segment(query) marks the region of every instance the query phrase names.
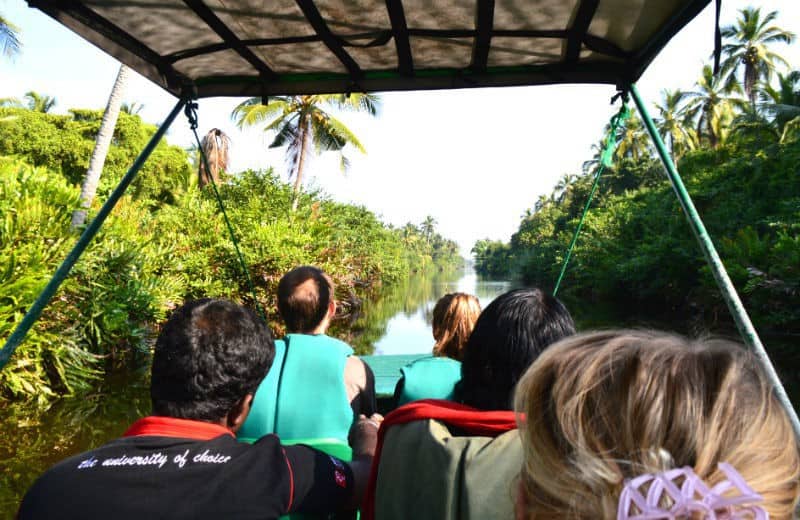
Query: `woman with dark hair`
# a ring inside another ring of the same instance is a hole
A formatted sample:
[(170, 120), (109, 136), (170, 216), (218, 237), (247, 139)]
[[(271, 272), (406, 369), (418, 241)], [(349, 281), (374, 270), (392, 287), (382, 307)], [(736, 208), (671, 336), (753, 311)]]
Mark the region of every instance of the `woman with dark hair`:
[(526, 370), (547, 346), (576, 332), (573, 319), (563, 304), (556, 298), (537, 288), (520, 288), (500, 295), (483, 310), (464, 349), (461, 371), (461, 380), (456, 386), (455, 396), (458, 402), (483, 410), (513, 410), (513, 390)]

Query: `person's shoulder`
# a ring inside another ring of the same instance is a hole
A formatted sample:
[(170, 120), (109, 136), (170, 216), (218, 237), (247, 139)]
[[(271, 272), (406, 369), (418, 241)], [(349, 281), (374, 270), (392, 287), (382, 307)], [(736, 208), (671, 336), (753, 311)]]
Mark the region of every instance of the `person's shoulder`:
[(353, 347), (352, 347), (343, 341), (337, 338), (325, 334), (321, 336), (325, 338), (327, 344), (338, 349), (343, 354), (349, 356), (353, 356)]

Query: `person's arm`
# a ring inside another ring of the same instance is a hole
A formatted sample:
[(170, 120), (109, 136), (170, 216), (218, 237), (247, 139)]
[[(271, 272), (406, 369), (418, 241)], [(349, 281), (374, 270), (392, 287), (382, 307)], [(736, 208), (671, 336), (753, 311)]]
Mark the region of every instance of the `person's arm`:
[(358, 509), (363, 497), (367, 486), (376, 445), (378, 425), (383, 418), (377, 414), (368, 419), (362, 416), (352, 425), (349, 441), (353, 450), (353, 461), (348, 463), (307, 446), (300, 445), (283, 447), (292, 483), (287, 512), (316, 513), (328, 513)]
[(377, 412), (377, 402), (375, 388), (375, 379), (374, 374), (368, 364), (356, 356), (349, 356), (345, 366), (344, 377), (348, 398), (355, 416), (363, 415), (370, 416)]
[(362, 414), (351, 428), (348, 440), (353, 451), (353, 455), (350, 467), (353, 473), (355, 485), (351, 503), (352, 509), (359, 507), (363, 500), (370, 477), (372, 464), (376, 449), (379, 427), (384, 418), (379, 414), (375, 413), (368, 418)]

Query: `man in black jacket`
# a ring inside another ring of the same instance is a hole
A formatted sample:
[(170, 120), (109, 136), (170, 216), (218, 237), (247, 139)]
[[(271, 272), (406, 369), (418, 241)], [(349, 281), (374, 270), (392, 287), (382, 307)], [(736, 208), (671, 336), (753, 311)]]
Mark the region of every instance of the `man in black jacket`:
[(282, 446), (275, 435), (267, 435), (251, 445), (237, 442), (234, 435), (248, 415), (256, 387), (270, 367), (274, 356), (274, 344), (269, 328), (252, 311), (224, 300), (206, 299), (190, 302), (175, 311), (158, 337), (153, 360), (151, 387), (153, 414), (134, 423), (122, 437), (92, 451), (66, 459), (43, 474), (25, 495), (17, 517), (21, 518), (113, 518), (117, 520), (148, 518), (276, 518), (289, 512), (329, 512), (356, 508), (362, 497), (376, 443), (378, 416), (358, 419), (351, 432), (354, 457), (349, 464), (305, 446)]

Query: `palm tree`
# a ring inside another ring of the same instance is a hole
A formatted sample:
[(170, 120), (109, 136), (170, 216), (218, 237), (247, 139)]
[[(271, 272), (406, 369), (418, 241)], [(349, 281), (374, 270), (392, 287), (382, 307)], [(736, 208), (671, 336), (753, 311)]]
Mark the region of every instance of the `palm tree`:
[(778, 74), (778, 85), (776, 89), (769, 85), (765, 85), (761, 90), (762, 105), (764, 112), (773, 117), (775, 124), (780, 134), (782, 133), (787, 123), (793, 119), (800, 116), (800, 70), (790, 71), (787, 75)]
[(0, 15), (0, 54), (10, 59), (14, 57), (20, 53), (22, 44), (19, 38), (19, 29), (9, 21)]
[(771, 44), (779, 42), (791, 44), (795, 38), (794, 34), (770, 23), (777, 17), (777, 11), (771, 11), (762, 20), (759, 8), (746, 8), (740, 11), (741, 17), (737, 20), (735, 25), (726, 26), (721, 31), (722, 36), (728, 41), (722, 46), (722, 51), (726, 56), (722, 66), (722, 72), (726, 77), (726, 87), (738, 82), (735, 76), (739, 69), (743, 69), (743, 79), (742, 84), (746, 95), (750, 100), (751, 104), (755, 104), (756, 85), (760, 79), (769, 80), (776, 67), (777, 62), (788, 65), (785, 59), (767, 47)]
[(554, 188), (555, 195), (557, 194), (556, 198), (556, 202), (561, 203), (565, 200), (571, 187), (578, 178), (578, 175), (573, 174), (569, 173), (565, 173), (559, 180)]
[(30, 110), (37, 112), (47, 113), (56, 105), (56, 98), (41, 94), (34, 91), (29, 91), (23, 96), (27, 101), (27, 105)]
[(198, 184), (201, 189), (213, 180), (215, 184), (219, 182), (220, 178), (220, 172), (226, 171), (229, 163), (229, 155), (231, 140), (228, 135), (218, 128), (212, 128), (203, 138), (201, 142), (201, 149), (208, 162), (209, 172), (206, 171), (206, 163), (199, 157), (198, 178)]
[(130, 115), (138, 115), (144, 107), (143, 103), (133, 102), (123, 102), (121, 105), (120, 110)]
[[(695, 85), (697, 90), (683, 93), (688, 99), (685, 109), (688, 120), (694, 121), (698, 140), (706, 138), (711, 147), (715, 148), (724, 140), (727, 123), (733, 116), (733, 107), (736, 103), (735, 99), (727, 97), (727, 89), (720, 77), (715, 76), (710, 65), (705, 65), (700, 78)], [(729, 86), (732, 91), (740, 93), (741, 89), (738, 84), (733, 84)]]
[(431, 216), (429, 214), (421, 224), (420, 222), (419, 228), (422, 233), (425, 237), (428, 244), (430, 244), (432, 238), (435, 233), (435, 227), (437, 223), (435, 219)]
[(642, 121), (636, 113), (632, 113), (625, 122), (615, 154), (616, 158), (621, 158), (630, 157), (635, 161), (650, 154), (650, 142), (649, 137), (646, 132)]
[(686, 150), (693, 149), (692, 131), (684, 116), (684, 108), (682, 104), (685, 98), (685, 93), (678, 89), (671, 90), (663, 89), (662, 94), (662, 103), (656, 106), (659, 116), (655, 118), (654, 122), (662, 138), (668, 143), (673, 160), (679, 158)]
[(18, 98), (10, 97), (0, 98), (0, 107), (19, 108), (25, 108), (25, 106)]
[(327, 106), (345, 110), (363, 111), (376, 116), (380, 106), (380, 98), (372, 94), (357, 94), (347, 95), (328, 95), (278, 96), (269, 99), (268, 104), (262, 104), (261, 98), (251, 98), (237, 106), (232, 113), (232, 117), (240, 129), (265, 123), (265, 131), (275, 131), (275, 137), (269, 148), (287, 147), (287, 159), (290, 167), (289, 178), (295, 177), (294, 188), (295, 195), (293, 209), (297, 206), (297, 195), (302, 185), (305, 162), (312, 146), (316, 154), (326, 151), (336, 151), (340, 153), (342, 170), (346, 170), (349, 162), (342, 152), (345, 145), (350, 144), (363, 153), (365, 149), (357, 137), (340, 121), (323, 109)]
[(111, 91), (101, 122), (96, 141), (81, 188), (81, 206), (72, 213), (71, 228), (75, 229), (85, 223), (88, 209), (89, 209), (95, 196), (106, 157), (110, 147), (122, 103), (122, 99), (130, 68), (124, 65), (120, 65), (116, 79)]

